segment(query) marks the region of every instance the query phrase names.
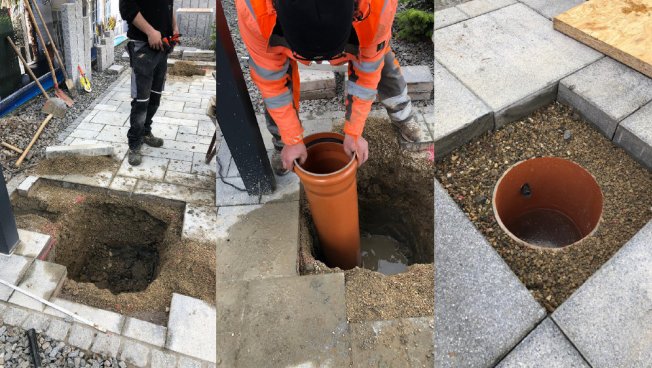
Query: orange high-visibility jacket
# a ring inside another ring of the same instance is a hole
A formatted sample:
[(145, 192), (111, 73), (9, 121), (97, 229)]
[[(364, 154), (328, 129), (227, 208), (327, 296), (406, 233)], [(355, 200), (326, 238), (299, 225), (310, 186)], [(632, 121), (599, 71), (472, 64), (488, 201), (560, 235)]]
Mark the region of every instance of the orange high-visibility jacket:
[[(276, 13), (271, 0), (236, 0), (239, 30), (250, 56), (249, 63), (252, 78), (260, 90), (268, 111), (278, 126), (283, 143), (290, 145), (302, 142), (303, 132), (298, 116), (299, 80), (297, 62), (290, 49), (281, 42), (269, 44), (276, 21)], [(381, 77), (385, 54), (390, 48), (391, 29), (395, 14), (398, 0), (357, 0), (356, 18), (352, 23), (359, 39), (359, 46), (355, 55), (347, 52), (344, 57), (330, 61), (334, 66), (349, 62), (346, 107), (347, 112), (344, 132), (357, 138), (362, 134), (365, 122), (377, 93), (377, 86)], [(292, 65), (292, 84), (287, 73), (288, 69)]]

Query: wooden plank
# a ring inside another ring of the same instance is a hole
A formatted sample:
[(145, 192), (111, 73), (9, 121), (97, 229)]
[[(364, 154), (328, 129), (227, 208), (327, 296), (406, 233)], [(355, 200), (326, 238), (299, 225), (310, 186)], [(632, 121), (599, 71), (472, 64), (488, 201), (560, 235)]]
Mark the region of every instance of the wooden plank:
[(591, 0), (555, 17), (553, 22), (555, 29), (607, 55), (652, 78), (652, 0)]

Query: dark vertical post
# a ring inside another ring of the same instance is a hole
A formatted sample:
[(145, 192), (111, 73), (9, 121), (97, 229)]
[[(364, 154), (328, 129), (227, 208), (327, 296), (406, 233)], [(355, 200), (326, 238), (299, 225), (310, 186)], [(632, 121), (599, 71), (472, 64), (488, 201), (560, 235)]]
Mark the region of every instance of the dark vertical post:
[(217, 92), (216, 117), (223, 135), (232, 155), (248, 193), (252, 195), (257, 195), (271, 193), (276, 188), (276, 183), (259, 128), (247, 88), (225, 17), (221, 0), (216, 2), (216, 70)]
[(10, 254), (17, 245), (19, 240), (15, 218), (11, 206), (2, 168), (0, 164), (0, 253), (5, 254)]

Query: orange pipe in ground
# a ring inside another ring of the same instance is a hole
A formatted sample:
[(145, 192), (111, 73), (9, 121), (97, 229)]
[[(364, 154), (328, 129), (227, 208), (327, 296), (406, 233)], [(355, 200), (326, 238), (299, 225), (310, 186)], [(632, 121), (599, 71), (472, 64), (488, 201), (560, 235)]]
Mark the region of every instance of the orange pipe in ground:
[[(603, 195), (599, 186), (594, 177), (582, 167), (572, 161), (555, 157), (540, 157), (519, 162), (508, 169), (497, 182), (493, 196), (493, 210), (499, 225), (510, 237), (518, 242), (529, 246), (538, 247), (542, 244), (527, 241), (517, 234), (524, 231), (529, 233), (527, 237), (535, 233), (544, 243), (555, 243), (555, 245), (544, 245), (548, 249), (561, 247), (576, 243), (589, 236), (596, 230), (601, 219), (603, 208)], [(565, 217), (574, 229), (575, 235), (571, 237), (564, 233), (564, 227), (549, 223), (543, 217), (533, 218), (529, 215), (550, 213)]]
[(295, 162), (294, 170), (302, 182), (311, 211), (312, 216), (327, 263), (330, 267), (338, 267), (345, 270), (361, 265), (356, 171), (357, 173), (357, 161), (355, 157), (349, 158), (344, 151), (342, 144), (344, 138), (341, 134), (333, 133), (319, 133), (306, 137), (304, 141), (308, 152), (308, 158), (302, 166)]

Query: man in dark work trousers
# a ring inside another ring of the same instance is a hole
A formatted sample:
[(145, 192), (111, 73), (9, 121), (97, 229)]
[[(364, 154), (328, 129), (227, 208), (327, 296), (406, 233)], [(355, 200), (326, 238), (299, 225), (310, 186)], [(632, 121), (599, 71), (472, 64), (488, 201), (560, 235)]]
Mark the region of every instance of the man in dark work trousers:
[(129, 26), (127, 35), (130, 40), (127, 46), (132, 70), (131, 81), (131, 103), (130, 128), (127, 134), (129, 147), (128, 158), (129, 165), (136, 166), (142, 162), (141, 146), (144, 143), (152, 147), (160, 147), (164, 144), (163, 139), (154, 136), (151, 129), (152, 119), (158, 109), (165, 82), (167, 69), (167, 57), (172, 48), (164, 46), (163, 38), (179, 34), (173, 7), (173, 0), (120, 0), (119, 7), (122, 18), (128, 22)]

